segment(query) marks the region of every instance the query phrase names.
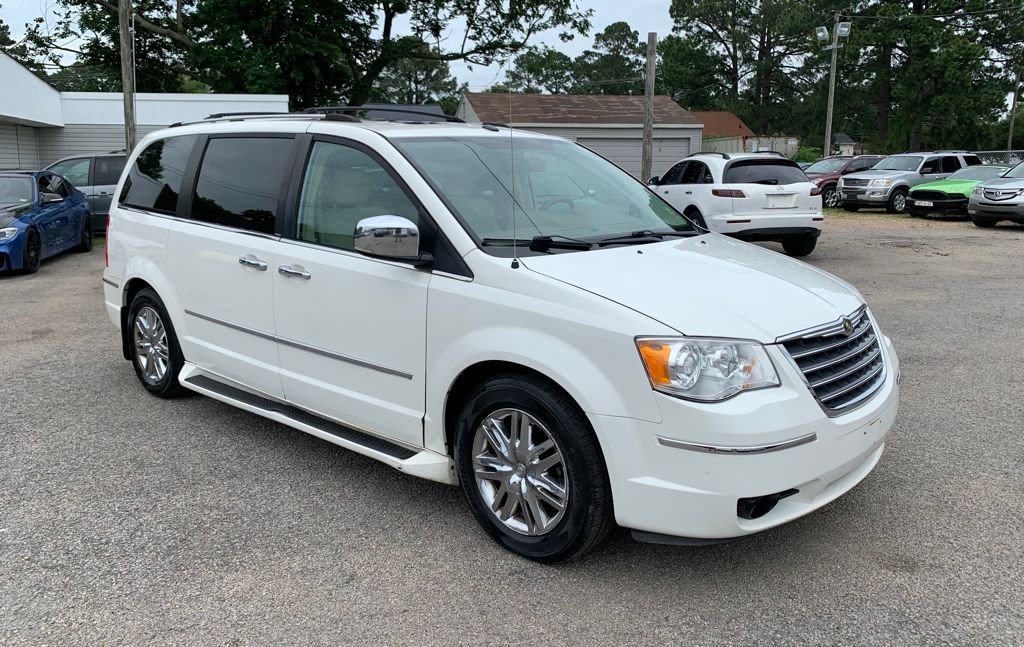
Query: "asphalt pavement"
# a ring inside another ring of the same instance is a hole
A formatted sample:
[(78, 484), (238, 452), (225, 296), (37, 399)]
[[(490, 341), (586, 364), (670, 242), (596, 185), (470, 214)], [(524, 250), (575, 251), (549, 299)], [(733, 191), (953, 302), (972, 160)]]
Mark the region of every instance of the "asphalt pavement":
[(902, 359), (902, 408), (879, 466), (864, 482), (829, 506), (790, 524), (734, 543), (697, 548), (644, 545), (618, 529), (601, 547), (580, 561), (556, 567), (538, 565), (503, 551), (480, 531), (457, 489), (416, 479), (297, 431), (197, 395), (168, 402), (146, 395), (120, 353), (118, 337), (104, 314), (101, 293), (102, 248), (45, 261), (37, 276), (0, 276), (0, 643), (7, 644), (761, 644), (1021, 644), (1024, 640), (1024, 345), (1020, 341), (1024, 309), (1024, 227), (975, 228), (971, 224), (860, 214), (831, 217), (810, 263), (844, 277), (862, 291)]

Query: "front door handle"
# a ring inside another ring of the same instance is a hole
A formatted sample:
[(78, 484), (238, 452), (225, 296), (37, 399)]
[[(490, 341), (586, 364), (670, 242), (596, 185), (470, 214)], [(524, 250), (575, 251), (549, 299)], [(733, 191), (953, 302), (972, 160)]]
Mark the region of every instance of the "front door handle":
[(278, 267), (278, 272), (283, 275), (288, 277), (309, 280), (311, 277), (311, 273), (302, 269), (287, 265)]
[(685, 194), (688, 195), (692, 195), (693, 192), (691, 191), (685, 191)]
[(238, 261), (240, 265), (258, 270), (259, 271), (266, 271), (268, 267), (268, 263), (251, 255), (247, 255), (239, 258)]

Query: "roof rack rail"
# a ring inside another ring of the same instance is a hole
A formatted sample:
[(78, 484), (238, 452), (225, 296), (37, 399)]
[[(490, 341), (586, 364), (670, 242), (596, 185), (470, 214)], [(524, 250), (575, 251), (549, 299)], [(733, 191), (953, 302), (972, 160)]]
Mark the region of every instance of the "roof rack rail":
[(937, 153), (968, 153), (971, 151), (960, 149), (940, 149), (933, 152)]
[(171, 128), (188, 125), (224, 121), (241, 121), (263, 119), (305, 119), (324, 118), (324, 114), (282, 113), (284, 112), (241, 112), (237, 113), (216, 113), (203, 119), (173, 123), (168, 126)]
[(786, 158), (787, 156), (783, 153), (779, 151), (771, 150), (759, 150), (757, 151), (753, 151), (753, 153), (758, 154), (769, 154), (778, 156)]
[(716, 151), (701, 151), (689, 154), (687, 157), (692, 157), (700, 155), (716, 155), (721, 157), (726, 160), (732, 159), (727, 153)]
[(290, 114), (285, 112), (259, 111), (241, 111), (237, 112), (230, 112), (214, 113), (207, 116), (206, 119), (220, 119), (230, 117), (255, 116), (268, 116), (273, 115), (280, 116)]
[(314, 107), (306, 109), (296, 114), (339, 114), (356, 113), (364, 111), (369, 112), (398, 113), (415, 115), (425, 120), (434, 120), (457, 123), (466, 123), (462, 119), (452, 116), (444, 114), (430, 113), (404, 108), (396, 108), (384, 106), (370, 106), (358, 105), (356, 106), (326, 106)]

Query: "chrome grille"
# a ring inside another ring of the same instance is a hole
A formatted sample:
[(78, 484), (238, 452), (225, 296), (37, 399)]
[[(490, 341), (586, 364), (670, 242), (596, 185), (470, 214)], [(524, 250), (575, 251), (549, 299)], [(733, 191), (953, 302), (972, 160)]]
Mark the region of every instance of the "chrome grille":
[(843, 178), (843, 187), (862, 187), (867, 186), (869, 180), (864, 178)]
[[(809, 387), (825, 411), (830, 415), (839, 415), (866, 401), (885, 382), (884, 362), (879, 338), (865, 309), (861, 309), (836, 323), (783, 339), (782, 344), (804, 376)], [(849, 321), (849, 332), (843, 327)]]

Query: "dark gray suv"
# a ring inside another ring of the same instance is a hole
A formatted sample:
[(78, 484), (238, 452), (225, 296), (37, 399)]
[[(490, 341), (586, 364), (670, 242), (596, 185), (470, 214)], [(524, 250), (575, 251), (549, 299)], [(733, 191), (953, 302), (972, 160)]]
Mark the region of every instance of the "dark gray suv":
[(45, 169), (62, 176), (77, 189), (86, 195), (89, 211), (92, 215), (92, 228), (95, 233), (104, 233), (108, 213), (115, 188), (126, 162), (126, 156), (122, 153), (111, 153), (70, 157), (59, 160)]

